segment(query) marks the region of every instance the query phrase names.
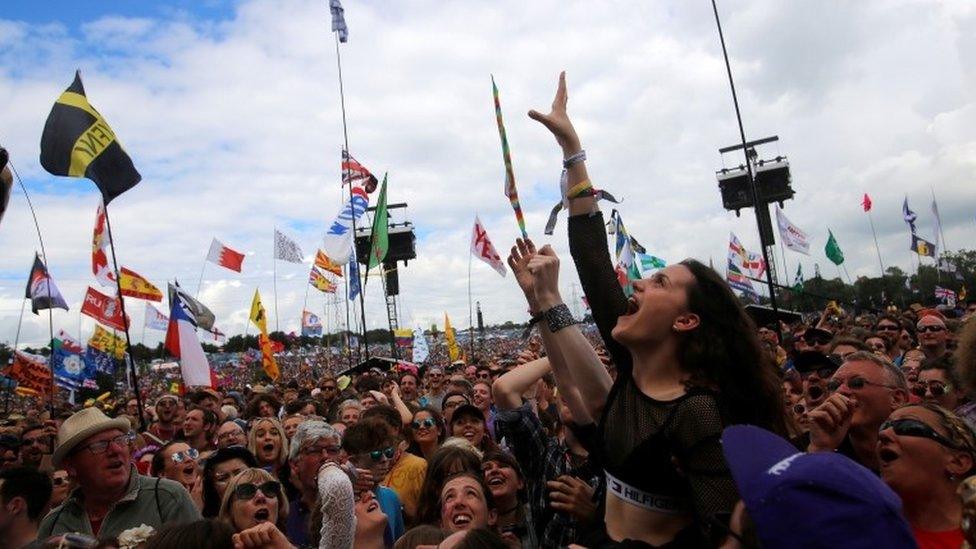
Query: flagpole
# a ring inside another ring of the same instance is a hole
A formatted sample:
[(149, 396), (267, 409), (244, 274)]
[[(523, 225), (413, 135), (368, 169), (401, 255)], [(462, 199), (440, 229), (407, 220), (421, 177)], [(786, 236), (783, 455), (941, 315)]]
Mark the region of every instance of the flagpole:
[(205, 257), (201, 271), (198, 283), (197, 291), (196, 292), (195, 297), (197, 300), (202, 289), (202, 286), (207, 260)]
[(129, 370), (133, 384), (135, 388), (135, 395), (140, 413), (139, 414), (140, 427), (143, 432), (147, 431), (147, 427), (145, 423), (145, 417), (139, 385), (137, 372), (135, 367), (129, 330), (129, 322), (125, 311), (124, 298), (122, 294), (121, 282), (114, 243), (115, 240), (113, 235), (108, 210), (108, 204), (105, 204), (105, 209), (106, 224), (108, 232), (118, 295), (121, 312), (121, 317), (125, 328), (127, 359)]
[(473, 325), (472, 294), (472, 263), (473, 255), (469, 249), (468, 258), (469, 258), (468, 265), (468, 292), (469, 320), (469, 350), (470, 348), (469, 365), (474, 359), (474, 348)]
[(278, 307), (277, 284), (276, 266), (277, 254), (277, 231), (275, 226), (275, 231), (273, 243), (273, 280), (274, 302), (276, 316), (275, 331), (280, 331)]
[(879, 245), (874, 224), (873, 223), (873, 217), (870, 211), (868, 211), (869, 221), (872, 231), (874, 241), (879, 262), (879, 266), (881, 267), (882, 287), (885, 271), (884, 265), (883, 263)]
[[(942, 251), (947, 251), (948, 247), (945, 239), (942, 225), (941, 220), (941, 216), (938, 212), (937, 207), (937, 202), (933, 187), (930, 184), (930, 190), (933, 197), (933, 212), (936, 217), (936, 222), (938, 223), (939, 235), (941, 239), (941, 247)], [(936, 265), (938, 271), (938, 262), (936, 258)]]

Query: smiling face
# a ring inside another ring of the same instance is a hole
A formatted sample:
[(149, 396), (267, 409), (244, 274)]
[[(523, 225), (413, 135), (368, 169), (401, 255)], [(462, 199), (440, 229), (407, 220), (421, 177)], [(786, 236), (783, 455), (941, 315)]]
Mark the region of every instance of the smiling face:
[(447, 481), (441, 491), (441, 528), (451, 532), (473, 529), (493, 525), (496, 518), (495, 511), (489, 509), (481, 483), (468, 476), (457, 476)]
[(917, 324), (917, 331), (919, 344), (922, 348), (935, 351), (944, 350), (947, 339), (947, 330), (944, 322), (936, 316), (928, 315), (919, 320)]
[(920, 395), (925, 401), (933, 402), (949, 410), (954, 410), (959, 404), (960, 397), (956, 388), (952, 386), (945, 370), (937, 368), (931, 368), (919, 371), (917, 387), (920, 393), (924, 389), (924, 394)]
[(473, 388), (473, 404), (484, 412), (487, 412), (490, 408), (492, 404), (491, 387), (489, 382), (477, 382)]
[(401, 377), (400, 382), (400, 389), (403, 400), (409, 402), (417, 399), (418, 386), (416, 377), (411, 374), (406, 374)]
[(355, 504), (356, 528), (356, 537), (364, 546), (368, 541), (377, 540), (381, 543), (388, 519), (381, 509), (379, 504), (372, 492), (368, 491), (364, 491), (359, 497)]
[(414, 424), (413, 429), (414, 439), (419, 443), (429, 443), (436, 442), (440, 435), (440, 428), (437, 424), (436, 420), (428, 411), (418, 411), (414, 416)]
[(696, 282), (689, 268), (678, 264), (669, 266), (659, 271), (649, 278), (633, 282), (634, 293), (628, 300), (627, 313), (619, 317), (612, 333), (614, 339), (627, 346), (641, 345), (663, 341), (671, 336), (676, 331), (683, 331), (696, 328), (698, 320), (696, 315), (688, 313), (688, 288)]
[(506, 506), (503, 502), (510, 502), (516, 500), (518, 491), (523, 488), (523, 482), (518, 476), (517, 472), (507, 464), (499, 461), (490, 460), (483, 463), (482, 468), (485, 481), (496, 503), (503, 508)]
[(477, 448), (480, 448), (485, 435), (485, 426), (483, 421), (470, 415), (465, 415), (455, 419), (452, 423), (452, 436), (461, 437), (465, 439)]

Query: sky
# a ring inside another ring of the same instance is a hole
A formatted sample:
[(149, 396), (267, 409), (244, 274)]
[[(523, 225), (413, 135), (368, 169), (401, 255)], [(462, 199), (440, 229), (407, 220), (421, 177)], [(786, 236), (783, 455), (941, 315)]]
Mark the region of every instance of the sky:
[[(510, 273), (504, 279), (484, 263), (469, 264), (469, 240), (476, 213), (503, 254), (519, 232), (503, 190), (504, 170), (491, 98), (490, 75), (499, 85), (517, 182), (530, 234), (538, 244), (551, 243), (563, 260), (560, 279), (564, 299), (580, 309), (578, 281), (568, 255), (565, 213), (551, 238), (542, 232), (549, 209), (558, 199), (561, 152), (549, 132), (526, 116), (528, 109), (549, 110), (560, 69), (568, 71), (569, 112), (580, 134), (592, 182), (623, 200), (617, 207), (631, 233), (652, 253), (672, 263), (691, 256), (723, 268), (730, 231), (758, 252), (758, 238), (751, 209), (739, 216), (723, 210), (714, 171), (741, 163), (741, 156), (717, 153), (740, 138), (710, 2), (522, 1), (345, 0), (349, 42), (340, 46), (350, 152), (376, 174), (389, 173), (389, 201), (410, 204), (392, 217), (416, 225), (418, 258), (400, 269), (402, 326), (442, 326), (445, 312), (456, 327), (468, 326), (468, 285), (488, 323), (527, 319), (526, 305)], [(174, 278), (215, 311), (219, 330), (231, 335), (244, 332), (251, 296), (259, 288), (273, 328), (298, 331), (303, 307), (322, 315), (329, 332), (346, 317), (341, 300), (305, 288), (310, 260), (341, 203), (339, 159), (343, 141), (336, 49), (327, 0), (48, 1), (6, 0), (0, 20), (0, 138), (33, 201), (54, 279), (71, 309), (53, 311), (53, 328), (87, 340), (96, 323), (78, 312), (87, 286), (97, 287), (90, 267), (92, 229), (99, 196), (92, 181), (49, 176), (38, 163), (40, 135), (51, 105), (80, 69), (89, 100), (105, 116), (144, 179), (109, 205), (119, 262), (163, 287)], [(785, 204), (785, 214), (812, 237), (811, 256), (785, 252), (789, 282), (800, 263), (809, 278), (817, 263), (829, 278), (839, 274), (822, 253), (829, 227), (839, 241), (851, 277), (879, 275), (878, 259), (861, 196), (868, 192), (884, 264), (912, 271), (915, 263), (900, 208), (905, 196), (919, 216), (919, 234), (933, 241), (932, 195), (937, 197), (947, 249), (972, 248), (976, 230), (976, 5), (967, 0), (807, 1), (744, 0), (718, 2), (748, 139), (779, 135), (780, 142), (759, 150), (761, 157), (788, 155), (796, 197)], [(24, 194), (17, 186), (0, 228), (0, 342), (17, 338), (26, 278), (39, 242)], [(204, 262), (213, 237), (247, 254), (241, 274)], [(309, 261), (302, 265), (271, 261), (275, 226), (299, 242)], [(19, 333), (20, 346), (43, 344), (48, 337), (48, 315), (34, 316), (27, 307)], [(126, 297), (134, 341), (155, 344), (164, 334), (142, 328), (144, 303)], [(366, 288), (367, 325), (373, 329), (387, 324), (378, 278)]]

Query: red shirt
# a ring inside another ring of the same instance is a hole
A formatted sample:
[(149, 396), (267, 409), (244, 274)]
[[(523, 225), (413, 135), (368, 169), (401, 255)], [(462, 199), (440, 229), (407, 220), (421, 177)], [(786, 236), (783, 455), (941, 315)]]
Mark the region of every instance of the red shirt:
[(962, 545), (964, 538), (960, 528), (944, 531), (935, 532), (918, 529), (913, 527), (913, 533), (920, 549), (959, 549)]

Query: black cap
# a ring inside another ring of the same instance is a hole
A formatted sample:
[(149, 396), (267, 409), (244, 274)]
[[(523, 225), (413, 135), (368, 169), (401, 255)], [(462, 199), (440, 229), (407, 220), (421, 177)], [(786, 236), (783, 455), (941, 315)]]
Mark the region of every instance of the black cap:
[(834, 355), (829, 356), (816, 351), (803, 351), (796, 354), (793, 360), (793, 365), (796, 370), (802, 373), (813, 372), (824, 368), (828, 368), (835, 372), (839, 368), (840, 364)]
[(482, 411), (472, 404), (462, 404), (456, 408), (451, 417), (451, 423), (452, 425), (457, 422), (459, 418), (466, 416), (472, 416), (482, 421), (485, 421), (485, 417)]

